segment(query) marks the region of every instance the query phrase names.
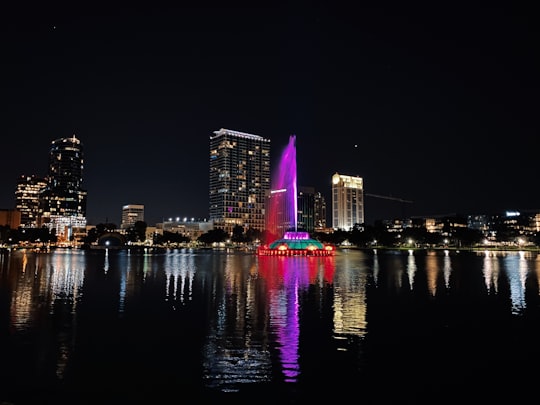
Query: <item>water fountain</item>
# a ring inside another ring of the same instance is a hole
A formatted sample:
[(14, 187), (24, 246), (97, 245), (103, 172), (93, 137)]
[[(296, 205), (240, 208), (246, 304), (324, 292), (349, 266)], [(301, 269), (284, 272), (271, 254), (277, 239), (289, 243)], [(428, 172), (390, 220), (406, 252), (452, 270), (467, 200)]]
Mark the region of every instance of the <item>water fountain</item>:
[(296, 151), (296, 135), (290, 135), (288, 144), (283, 151), (278, 169), (274, 174), (272, 181), (272, 188), (267, 211), (268, 218), (267, 222), (269, 233), (276, 236), (276, 240), (268, 240), (266, 245), (261, 245), (258, 249), (258, 255), (303, 256), (326, 256), (334, 254), (335, 250), (333, 246), (324, 244), (317, 240), (311, 238), (308, 232), (298, 230), (297, 182)]

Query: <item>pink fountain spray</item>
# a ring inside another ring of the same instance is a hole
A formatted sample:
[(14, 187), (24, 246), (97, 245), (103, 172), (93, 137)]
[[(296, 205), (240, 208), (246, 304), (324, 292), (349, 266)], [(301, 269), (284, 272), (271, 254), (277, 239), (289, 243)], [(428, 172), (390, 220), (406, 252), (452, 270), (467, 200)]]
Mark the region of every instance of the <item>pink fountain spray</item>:
[(267, 227), (270, 234), (276, 237), (266, 242), (269, 243), (258, 248), (258, 255), (297, 256), (325, 256), (334, 254), (334, 247), (330, 245), (324, 245), (320, 242), (311, 238), (308, 232), (298, 231), (297, 182), (296, 149), (296, 135), (290, 135), (288, 144), (283, 151), (277, 172), (273, 173), (272, 189), (267, 214)]

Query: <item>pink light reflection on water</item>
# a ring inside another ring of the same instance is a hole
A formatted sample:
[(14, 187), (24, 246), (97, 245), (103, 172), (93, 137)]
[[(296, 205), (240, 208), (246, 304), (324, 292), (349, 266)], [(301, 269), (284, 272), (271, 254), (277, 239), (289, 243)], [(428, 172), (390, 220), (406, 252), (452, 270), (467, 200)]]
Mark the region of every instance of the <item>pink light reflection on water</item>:
[(268, 257), (260, 256), (258, 263), (258, 272), (266, 280), (268, 288), (268, 298), (270, 317), (270, 325), (278, 337), (280, 357), (282, 366), (282, 372), (285, 382), (295, 383), (301, 371), (299, 364), (299, 350), (301, 293), (307, 290), (310, 284), (319, 284), (318, 279), (322, 277), (325, 282), (332, 283), (333, 276), (335, 271), (334, 257)]

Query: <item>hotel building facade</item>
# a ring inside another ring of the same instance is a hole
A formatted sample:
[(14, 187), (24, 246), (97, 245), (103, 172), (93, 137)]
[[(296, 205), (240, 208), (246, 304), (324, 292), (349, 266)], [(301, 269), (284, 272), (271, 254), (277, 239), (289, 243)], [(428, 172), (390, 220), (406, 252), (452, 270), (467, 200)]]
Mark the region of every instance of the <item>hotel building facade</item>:
[(352, 230), (355, 224), (364, 224), (364, 203), (363, 178), (335, 173), (332, 177), (332, 228), (336, 230), (340, 229), (346, 231)]
[(222, 229), (231, 235), (233, 230), (237, 225), (243, 227), (245, 232), (249, 229), (264, 231), (265, 227), (265, 208), (266, 198), (270, 189), (270, 140), (257, 135), (222, 128), (210, 136), (209, 173), (209, 218), (215, 229)]

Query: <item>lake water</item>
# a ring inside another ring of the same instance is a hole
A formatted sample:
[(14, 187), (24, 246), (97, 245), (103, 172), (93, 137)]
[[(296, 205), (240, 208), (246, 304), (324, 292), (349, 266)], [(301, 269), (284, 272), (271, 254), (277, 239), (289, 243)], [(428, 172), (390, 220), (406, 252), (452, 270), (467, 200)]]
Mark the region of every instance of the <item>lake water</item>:
[(248, 253), (186, 249), (158, 252), (58, 250), (48, 253), (17, 251), (0, 253), (0, 404), (199, 404), (228, 400), (238, 403), (284, 403), (341, 402), (366, 404), (400, 404), (523, 401), (538, 394), (537, 366), (540, 360), (540, 254), (532, 252), (380, 251), (341, 250), (333, 257), (261, 257)]

